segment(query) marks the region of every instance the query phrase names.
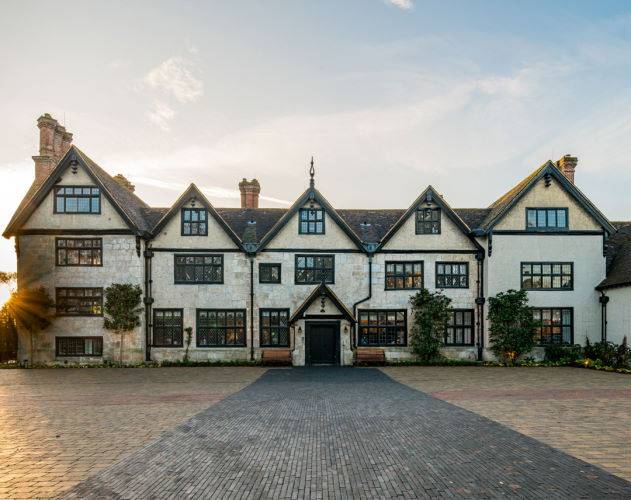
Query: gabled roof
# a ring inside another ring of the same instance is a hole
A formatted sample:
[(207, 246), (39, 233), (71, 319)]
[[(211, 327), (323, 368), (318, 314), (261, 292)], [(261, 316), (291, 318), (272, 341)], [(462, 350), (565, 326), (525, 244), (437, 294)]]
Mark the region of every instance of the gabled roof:
[(148, 205), (133, 193), (119, 184), (106, 172), (77, 147), (73, 145), (59, 162), (46, 179), (41, 183), (34, 182), (21, 202), (3, 234), (5, 238), (15, 235), (49, 193), (58, 180), (60, 175), (69, 167), (71, 162), (77, 161), (97, 186), (101, 188), (103, 194), (133, 231), (140, 235), (148, 233), (150, 225), (145, 219), (144, 210), (149, 209)]
[(613, 224), (617, 229), (617, 233), (612, 236), (607, 243), (608, 262), (606, 278), (595, 288), (601, 290), (625, 286), (631, 286), (631, 222), (614, 222)]
[(488, 233), (533, 186), (540, 180), (546, 176), (550, 176), (557, 180), (561, 185), (608, 233), (613, 234), (616, 230), (607, 219), (576, 186), (565, 177), (565, 176), (552, 161), (549, 160), (542, 165), (510, 190), (490, 205), (488, 213), (480, 225), (479, 230), (484, 233)]
[(477, 249), (482, 250), (482, 248), (472, 235), (469, 227), (462, 219), (449, 205), (435, 189), (430, 184), (414, 201), (382, 238), (377, 250), (380, 250), (396, 233), (407, 220), (410, 217), (415, 213), (419, 205), (425, 202), (429, 202), (434, 203), (440, 207), (443, 213), (449, 217), (463, 233), (473, 244)]
[(342, 230), (353, 242), (359, 249), (364, 250), (362, 242), (358, 236), (318, 190), (313, 187), (311, 187), (306, 190), (261, 239), (259, 245), (259, 250), (265, 248), (268, 244), (303, 206), (310, 201), (317, 202)]
[(317, 299), (323, 296), (329, 298), (331, 301), (337, 308), (345, 319), (349, 320), (351, 323), (355, 323), (356, 320), (353, 314), (336, 295), (326, 284), (322, 283), (313, 289), (313, 290), (310, 294), (296, 310), (289, 319), (289, 323), (291, 324), (302, 318), (304, 314), (312, 303)]
[(487, 208), (453, 208), (454, 212), (464, 221), (471, 230), (474, 230), (480, 226), (483, 221), (487, 216), (491, 209)]
[(219, 224), (237, 246), (242, 249), (241, 240), (224, 220), (217, 212), (210, 202), (194, 183), (191, 183), (187, 189), (182, 193), (174, 203), (157, 222), (151, 232), (155, 237), (175, 215), (179, 215), (181, 209), (190, 199), (197, 199), (206, 208), (208, 212)]
[(337, 212), (340, 216), (358, 236), (362, 242), (367, 243), (377, 244), (405, 211), (404, 209), (337, 209)]
[(261, 239), (278, 221), (288, 210), (284, 208), (216, 208), (216, 210), (231, 228), (241, 239), (245, 243), (258, 243)]

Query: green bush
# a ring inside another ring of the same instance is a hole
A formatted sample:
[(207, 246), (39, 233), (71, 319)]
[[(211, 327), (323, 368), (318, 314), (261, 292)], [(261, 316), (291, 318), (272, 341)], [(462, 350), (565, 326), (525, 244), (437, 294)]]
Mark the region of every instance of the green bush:
[(440, 350), (444, 343), (445, 331), (450, 312), (451, 299), (445, 296), (439, 291), (431, 293), (424, 288), (410, 298), (413, 311), (413, 319), (411, 345), (413, 353), (422, 361), (428, 361), (440, 358)]
[(618, 346), (612, 342), (604, 341), (597, 342), (592, 344), (587, 338), (584, 349), (584, 358), (599, 362), (603, 365), (608, 366), (613, 366), (616, 362)]
[(536, 343), (532, 332), (537, 323), (533, 319), (532, 312), (528, 304), (527, 292), (523, 290), (511, 290), (500, 292), (494, 297), (489, 297), (490, 344), (490, 348), (500, 361), (507, 364), (512, 364), (521, 356), (531, 351)]
[(561, 362), (570, 363), (583, 357), (583, 351), (582, 346), (575, 344), (576, 345), (564, 344), (560, 345), (556, 344), (549, 344), (545, 346), (545, 361), (554, 362)]
[(586, 342), (583, 356), (589, 363), (606, 367), (625, 368), (629, 366), (629, 362), (631, 358), (631, 349), (628, 348), (626, 335), (620, 345), (607, 341), (602, 341), (591, 344), (588, 338)]

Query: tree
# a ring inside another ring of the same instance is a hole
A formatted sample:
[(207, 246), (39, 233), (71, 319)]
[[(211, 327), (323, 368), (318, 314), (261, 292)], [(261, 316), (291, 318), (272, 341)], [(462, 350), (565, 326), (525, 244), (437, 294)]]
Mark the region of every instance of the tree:
[(511, 364), (522, 355), (531, 351), (535, 345), (533, 330), (537, 325), (533, 318), (532, 312), (528, 304), (528, 296), (525, 290), (511, 290), (500, 292), (494, 297), (489, 298), (489, 314), (491, 351), (504, 363)]
[(0, 271), (0, 284), (4, 284), (9, 285), (13, 283), (17, 278), (17, 273), (13, 272), (6, 272)]
[(105, 289), (104, 320), (104, 328), (111, 330), (120, 335), (120, 363), (123, 364), (123, 354), (124, 334), (141, 325), (140, 313), (143, 311), (141, 304), (142, 291), (139, 285), (125, 284), (113, 284)]
[(420, 359), (427, 361), (440, 357), (440, 350), (444, 343), (444, 335), (450, 312), (451, 299), (445, 296), (439, 291), (431, 293), (426, 289), (423, 289), (411, 297), (410, 301), (413, 309), (413, 320), (411, 346), (413, 351)]
[(34, 363), (35, 341), (37, 334), (50, 325), (53, 319), (54, 315), (53, 309), (55, 305), (44, 287), (36, 288), (21, 288), (16, 291), (12, 292), (10, 298), (6, 304), (6, 311), (9, 316), (13, 318), (17, 325), (21, 327), (29, 333), (30, 341), (30, 347), (29, 360), (32, 365)]

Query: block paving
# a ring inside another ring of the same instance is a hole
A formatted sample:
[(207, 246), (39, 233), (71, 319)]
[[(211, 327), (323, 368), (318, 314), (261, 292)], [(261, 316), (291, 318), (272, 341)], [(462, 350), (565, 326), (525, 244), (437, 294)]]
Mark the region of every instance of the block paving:
[(495, 367), (387, 367), (382, 370), (397, 380), (436, 397), (489, 418), (578, 458), (597, 465), (631, 482), (631, 448), (629, 441), (631, 434), (631, 376), (622, 374), (566, 367), (552, 368), (530, 367), (509, 368)]
[(258, 378), (266, 370), (254, 367), (205, 367), (201, 368), (123, 369), (68, 369), (0, 370), (0, 498), (41, 498), (54, 496), (122, 458), (203, 409), (232, 394)]
[(390, 498), (396, 497), (555, 498), (578, 498), (631, 497), (631, 483), (492, 420), (397, 382), (378, 369), (313, 368), (268, 371), (253, 384), (201, 412), (156, 440), (71, 489), (66, 496), (72, 498)]

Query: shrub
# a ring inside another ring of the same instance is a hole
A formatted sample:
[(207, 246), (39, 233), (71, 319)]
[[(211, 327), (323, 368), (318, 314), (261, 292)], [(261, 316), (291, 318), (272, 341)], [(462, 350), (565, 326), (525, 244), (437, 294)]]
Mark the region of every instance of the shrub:
[(439, 291), (431, 293), (426, 289), (422, 289), (410, 298), (413, 311), (413, 319), (411, 345), (414, 354), (424, 361), (436, 359), (440, 357), (440, 350), (444, 343), (444, 336), (446, 327), (450, 312), (451, 299), (445, 296)]
[(627, 337), (625, 336), (622, 343), (618, 347), (616, 355), (616, 368), (626, 368), (629, 364), (629, 360), (631, 357), (631, 351), (627, 344)]
[(489, 297), (489, 310), (491, 351), (503, 362), (507, 364), (513, 364), (518, 357), (531, 351), (536, 343), (532, 332), (537, 323), (533, 319), (531, 310), (528, 306), (528, 299), (526, 290), (510, 290), (498, 293), (495, 297)]
[(577, 344), (573, 345), (567, 344), (560, 345), (556, 344), (549, 344), (545, 346), (545, 361), (556, 362), (562, 362), (569, 363), (577, 360), (583, 358), (583, 347)]
[(609, 366), (614, 366), (617, 356), (618, 346), (612, 342), (606, 341), (602, 341), (591, 344), (588, 338), (584, 348), (584, 358), (595, 361), (599, 361), (602, 365)]

